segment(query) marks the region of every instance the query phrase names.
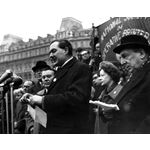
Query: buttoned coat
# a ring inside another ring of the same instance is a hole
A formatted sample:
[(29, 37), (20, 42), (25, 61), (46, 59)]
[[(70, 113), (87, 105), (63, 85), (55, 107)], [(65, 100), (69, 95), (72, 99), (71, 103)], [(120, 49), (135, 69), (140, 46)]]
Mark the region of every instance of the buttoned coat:
[(89, 103), (91, 90), (92, 80), (92, 73), (88, 65), (85, 64), (78, 61), (74, 58), (67, 63), (67, 64), (57, 71), (50, 87), (49, 87), (47, 95), (45, 95), (43, 102), (43, 107), (45, 111), (47, 114), (47, 127), (45, 128), (41, 128), (40, 134), (41, 133), (88, 133), (88, 126), (89, 122), (88, 121)]
[(110, 123), (109, 124), (109, 133), (150, 133), (150, 64), (145, 64), (144, 66), (134, 73), (133, 74), (130, 81), (126, 84), (118, 95), (115, 99), (119, 106), (120, 110), (115, 112), (114, 117)]

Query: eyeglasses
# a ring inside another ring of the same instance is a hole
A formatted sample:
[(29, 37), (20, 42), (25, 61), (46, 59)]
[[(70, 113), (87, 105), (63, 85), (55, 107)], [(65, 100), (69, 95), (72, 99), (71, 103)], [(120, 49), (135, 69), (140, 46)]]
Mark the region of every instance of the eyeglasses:
[(24, 85), (23, 87), (25, 88), (29, 88), (31, 86)]

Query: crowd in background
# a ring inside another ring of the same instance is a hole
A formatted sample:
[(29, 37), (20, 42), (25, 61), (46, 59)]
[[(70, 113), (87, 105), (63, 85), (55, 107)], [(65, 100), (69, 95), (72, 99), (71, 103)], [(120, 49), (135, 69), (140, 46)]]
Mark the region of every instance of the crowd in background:
[[(30, 80), (24, 82), (22, 86), (14, 91), (15, 110), (14, 117), (14, 130), (16, 134), (49, 133), (129, 133), (150, 133), (150, 126), (149, 91), (149, 67), (149, 53), (150, 49), (147, 40), (141, 36), (133, 35), (121, 38), (121, 44), (114, 49), (114, 53), (116, 54), (116, 61), (112, 62), (102, 60), (99, 42), (95, 46), (95, 51), (81, 48), (77, 48), (75, 57), (72, 53), (72, 47), (69, 41), (63, 40), (53, 41), (50, 45), (49, 57), (54, 66), (53, 68), (43, 61), (38, 61), (32, 69), (34, 73), (34, 80), (30, 81)], [(29, 105), (33, 107), (38, 106), (47, 113), (47, 126), (43, 127), (40, 123), (36, 122), (29, 112)]]

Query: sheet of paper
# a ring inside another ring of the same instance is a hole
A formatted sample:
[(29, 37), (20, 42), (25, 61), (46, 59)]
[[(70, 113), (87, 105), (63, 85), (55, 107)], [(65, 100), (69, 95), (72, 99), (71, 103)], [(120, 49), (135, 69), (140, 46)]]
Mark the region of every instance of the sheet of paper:
[(42, 126), (46, 128), (47, 122), (47, 113), (37, 106), (35, 108), (35, 113), (36, 111), (35, 116), (35, 122), (37, 122), (41, 124)]
[(106, 107), (106, 109), (109, 108), (113, 108), (117, 110), (119, 110), (119, 108), (117, 104), (109, 104), (102, 102), (98, 101), (99, 106), (105, 109)]
[(42, 110), (42, 109), (37, 106), (36, 105), (35, 109), (29, 105), (28, 104), (27, 110), (31, 116), (34, 121), (40, 124), (44, 127), (46, 128), (47, 122), (47, 116), (46, 112)]
[(111, 109), (119, 110), (119, 108), (117, 104), (109, 104), (99, 101), (94, 101), (90, 100), (89, 103), (97, 105), (101, 107), (101, 108), (108, 109), (110, 108)]
[(35, 113), (36, 113), (34, 108), (29, 105), (27, 106), (27, 110), (31, 116), (34, 121), (35, 119)]

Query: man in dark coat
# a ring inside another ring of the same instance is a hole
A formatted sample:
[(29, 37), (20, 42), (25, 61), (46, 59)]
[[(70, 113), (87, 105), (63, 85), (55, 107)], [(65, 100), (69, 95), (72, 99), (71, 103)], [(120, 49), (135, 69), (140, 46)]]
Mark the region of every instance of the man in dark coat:
[(114, 52), (120, 54), (121, 58), (121, 63), (123, 64), (127, 63), (129, 65), (133, 68), (133, 71), (128, 81), (115, 99), (118, 105), (120, 110), (115, 112), (114, 117), (109, 125), (109, 133), (150, 133), (150, 57), (149, 59), (150, 53), (150, 47), (147, 40), (143, 37), (139, 35), (130, 35), (123, 37), (121, 40), (121, 44), (114, 49)]
[(50, 69), (50, 66), (48, 65), (47, 64), (45, 61), (40, 61), (42, 60), (38, 61), (37, 61), (35, 66), (32, 67), (32, 70), (34, 74), (34, 80), (33, 81), (35, 85), (34, 92), (34, 93), (38, 93), (37, 92), (42, 90), (43, 88), (42, 82), (41, 79), (41, 72), (44, 70)]
[(57, 69), (55, 76), (52, 83), (48, 89), (48, 94), (44, 96), (30, 95), (25, 94), (22, 98), (23, 102), (28, 96), (32, 105), (42, 105), (43, 110), (47, 113), (47, 128), (42, 128), (40, 133), (57, 133), (61, 134), (70, 133), (88, 133), (88, 116), (90, 95), (91, 91), (92, 79), (92, 73), (88, 65), (80, 62), (75, 59), (72, 55), (72, 46), (69, 41), (65, 40), (56, 40), (51, 43), (50, 46), (49, 56), (51, 61)]

